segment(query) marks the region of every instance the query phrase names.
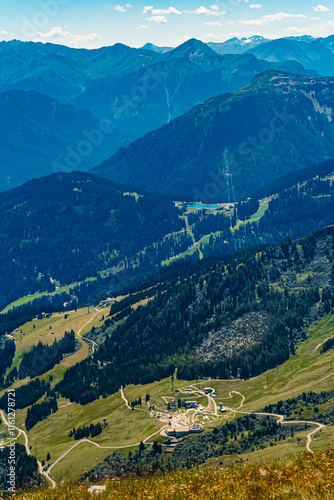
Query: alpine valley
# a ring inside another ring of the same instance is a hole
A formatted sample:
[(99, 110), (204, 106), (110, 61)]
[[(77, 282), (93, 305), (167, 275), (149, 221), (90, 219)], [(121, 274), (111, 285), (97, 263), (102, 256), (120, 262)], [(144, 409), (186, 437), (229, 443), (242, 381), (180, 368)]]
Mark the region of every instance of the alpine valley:
[[(148, 43), (139, 49), (120, 44), (89, 50), (48, 43), (12, 41), (0, 43), (0, 263), (0, 484), (4, 497), (12, 494), (7, 477), (15, 483), (14, 496), (18, 499), (87, 499), (97, 492), (99, 498), (176, 499), (265, 499), (328, 500), (334, 497), (334, 149), (334, 39), (307, 36), (272, 39), (254, 36), (206, 44), (193, 38), (176, 47)], [(123, 14), (132, 7), (128, 4), (114, 9)], [(15, 455), (15, 470), (7, 468)]]

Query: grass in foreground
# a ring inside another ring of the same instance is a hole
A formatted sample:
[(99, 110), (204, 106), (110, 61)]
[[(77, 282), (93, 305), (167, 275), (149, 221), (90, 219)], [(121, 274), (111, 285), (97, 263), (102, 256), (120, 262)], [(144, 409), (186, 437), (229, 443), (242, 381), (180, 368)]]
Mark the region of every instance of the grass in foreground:
[[(273, 462), (264, 465), (242, 466), (231, 468), (217, 468), (207, 471), (193, 470), (174, 473), (170, 475), (107, 481), (106, 486), (106, 491), (96, 498), (110, 499), (121, 498), (123, 500), (132, 499), (162, 500), (205, 499), (212, 500), (216, 499), (247, 500), (253, 499), (260, 500), (280, 499), (289, 500), (329, 500), (334, 498), (334, 450), (324, 453), (317, 453), (313, 455), (303, 454), (296, 458), (279, 462)], [(17, 500), (26, 500), (87, 499), (92, 497), (88, 492), (88, 486), (68, 485), (59, 487), (54, 490), (42, 490), (16, 496)]]

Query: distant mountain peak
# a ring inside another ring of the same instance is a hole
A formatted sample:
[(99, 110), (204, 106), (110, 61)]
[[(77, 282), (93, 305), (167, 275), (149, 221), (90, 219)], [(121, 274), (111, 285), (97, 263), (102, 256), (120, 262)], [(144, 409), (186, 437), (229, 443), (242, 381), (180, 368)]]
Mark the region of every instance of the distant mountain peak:
[(185, 57), (187, 56), (189, 57), (196, 54), (202, 54), (214, 56), (218, 56), (217, 55), (214, 50), (213, 50), (205, 43), (197, 39), (193, 38), (187, 41), (176, 48), (170, 53), (173, 57), (177, 57), (181, 56)]
[(155, 45), (151, 43), (147, 43), (141, 48), (145, 50), (150, 50), (157, 53), (163, 54), (169, 52), (174, 49), (171, 47), (160, 47)]
[(258, 41), (260, 42), (265, 40), (265, 38), (259, 35), (255, 35), (251, 37), (246, 37), (238, 38), (236, 37), (229, 40), (227, 41), (237, 41), (241, 42), (250, 43), (253, 41)]
[(127, 54), (131, 53), (134, 49), (124, 44), (120, 43), (116, 43), (111, 47), (113, 51), (114, 52), (118, 54)]
[(255, 35), (251, 37), (244, 37), (242, 38), (234, 37), (223, 42), (208, 42), (208, 46), (212, 49), (219, 54), (241, 54), (250, 49), (258, 46), (263, 43), (269, 42), (270, 40), (258, 35)]

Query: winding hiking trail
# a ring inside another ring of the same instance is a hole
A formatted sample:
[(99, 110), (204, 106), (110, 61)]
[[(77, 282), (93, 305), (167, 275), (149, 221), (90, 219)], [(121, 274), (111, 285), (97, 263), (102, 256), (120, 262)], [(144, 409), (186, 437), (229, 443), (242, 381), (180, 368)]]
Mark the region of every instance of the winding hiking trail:
[(123, 399), (128, 409), (132, 409), (129, 404), (127, 399), (125, 398), (123, 390), (123, 387), (121, 387), (120, 391), (122, 399)]
[(81, 327), (77, 333), (78, 337), (79, 337), (85, 342), (91, 342), (92, 344), (92, 348), (93, 354), (95, 351), (95, 347), (98, 347), (98, 344), (94, 341), (88, 338), (84, 337), (82, 337), (81, 332), (88, 324), (92, 322), (95, 318), (105, 307), (103, 307), (103, 308), (99, 310), (96, 308), (95, 307), (96, 314), (87, 322)]
[[(306, 448), (309, 453), (314, 453), (310, 446), (312, 441), (312, 436), (319, 431), (327, 426), (326, 425), (316, 422), (304, 420), (299, 420), (289, 421), (285, 419), (285, 415), (274, 414), (263, 412), (250, 412), (239, 410), (244, 406), (245, 396), (239, 392), (235, 391), (231, 391), (228, 398), (222, 398), (225, 399), (233, 399), (232, 393), (237, 394), (243, 399), (237, 409), (227, 407), (227, 409), (235, 413), (248, 414), (276, 417), (281, 425), (305, 424), (317, 427), (306, 435), (307, 439)], [(123, 446), (103, 446), (86, 438), (83, 438), (77, 442), (59, 457), (47, 470), (43, 470), (42, 464), (37, 460), (39, 472), (44, 476), (51, 485), (54, 490), (56, 486), (56, 482), (50, 477), (50, 473), (54, 466), (55, 466), (75, 448), (83, 443), (88, 443), (101, 449), (114, 450), (125, 449), (140, 445), (140, 443), (135, 443)], [(213, 406), (213, 413), (217, 416), (218, 409), (215, 400), (209, 395), (197, 388), (195, 392), (208, 397), (208, 405), (207, 410), (211, 411), (211, 406)], [(29, 439), (27, 433), (22, 429), (16, 426), (12, 427), (17, 430), (18, 434), (15, 440), (22, 434), (25, 439), (25, 446), (27, 454), (31, 456), (29, 445)], [(166, 429), (166, 425), (143, 440), (143, 444), (152, 444), (149, 440)], [(120, 392), (122, 398), (127, 408), (133, 410), (125, 396), (123, 391), (123, 387), (121, 387)], [(2, 409), (0, 410), (0, 414), (4, 424), (8, 427), (10, 426)], [(81, 328), (79, 332), (96, 316), (95, 314), (89, 322)]]
[[(130, 406), (128, 401), (125, 396), (123, 391), (123, 387), (122, 385), (120, 390), (121, 396), (125, 403), (128, 409), (132, 410), (132, 406)], [(137, 408), (134, 407), (133, 409), (139, 411), (143, 411), (147, 412), (148, 410), (149, 409)]]
[(310, 453), (314, 453), (314, 452), (310, 447), (310, 446), (312, 439), (313, 434), (326, 427), (326, 425), (317, 422), (302, 420), (296, 420), (292, 421), (285, 420), (285, 415), (272, 414), (268, 413), (263, 413), (255, 412), (254, 414), (256, 415), (273, 416), (278, 418), (278, 422), (282, 425), (300, 424), (301, 423), (312, 425), (316, 426), (316, 429), (315, 429), (308, 434), (307, 435), (307, 441), (306, 448)]
[[(101, 449), (103, 449), (116, 450), (129, 448), (140, 445), (140, 443), (136, 443), (124, 446), (118, 446), (114, 447), (106, 446), (102, 446), (86, 438), (84, 438), (76, 443), (64, 453), (51, 465), (47, 471), (48, 475), (49, 474), (53, 467), (61, 460), (69, 453), (75, 448), (79, 445), (85, 442), (89, 443)], [(156, 434), (160, 433), (162, 429), (159, 429), (159, 430), (143, 440), (144, 445), (145, 444), (151, 444), (147, 441), (156, 435)]]
[[(41, 462), (36, 459), (37, 461), (39, 473), (43, 475), (51, 485), (54, 490), (56, 486), (56, 482), (49, 476), (49, 472), (56, 463), (68, 453), (66, 453), (56, 461), (48, 470), (44, 471)], [(99, 310), (95, 307), (96, 314), (87, 322), (80, 328), (77, 334), (84, 342), (91, 342), (92, 344), (93, 354), (96, 347), (94, 346), (98, 347), (97, 343), (90, 339), (83, 338), (81, 335), (81, 331), (101, 312), (103, 308)], [(13, 426), (14, 429), (17, 430), (18, 434), (15, 440), (22, 434), (25, 439), (25, 446), (27, 455), (31, 455), (30, 450), (29, 443), (29, 439), (27, 433), (22, 429), (16, 426)], [(0, 409), (0, 414), (3, 421), (8, 428), (10, 424), (8, 422), (3, 411)], [(66, 404), (59, 408), (63, 408), (72, 404), (71, 402)], [(95, 443), (91, 442), (94, 445), (101, 447)], [(80, 444), (80, 440), (76, 445)], [(74, 445), (69, 451), (75, 447)]]
[[(49, 475), (49, 471), (44, 471), (41, 462), (37, 460), (38, 468), (40, 474), (44, 475), (46, 479), (50, 482), (53, 489), (56, 487), (56, 483)], [(27, 455), (31, 455), (29, 445), (29, 440), (26, 432), (18, 427), (17, 426), (13, 426), (18, 432), (18, 436), (14, 439), (16, 440), (21, 434), (24, 436), (25, 440), (25, 446)], [(7, 427), (10, 425), (7, 420), (3, 411), (1, 410), (0, 412), (2, 420)]]
[(236, 410), (233, 411), (235, 411), (239, 410), (243, 406), (245, 399), (246, 399), (244, 395), (237, 391), (232, 391), (230, 392), (229, 393), (229, 397), (227, 398), (219, 398), (222, 399), (231, 399), (233, 398), (232, 394), (235, 394), (239, 395), (242, 399), (241, 403), (240, 404)]
[[(56, 485), (55, 481), (50, 478), (49, 475), (53, 467), (57, 464), (75, 448), (82, 443), (89, 443), (101, 449), (116, 450), (129, 448), (140, 445), (140, 443), (133, 443), (129, 445), (123, 446), (103, 446), (86, 438), (82, 438), (84, 439), (80, 440), (72, 446), (57, 459), (48, 469), (44, 474), (47, 478), (48, 477), (53, 484), (53, 489)], [(164, 426), (143, 440), (143, 444), (153, 444), (148, 441), (161, 432), (167, 426)], [(120, 389), (121, 396), (125, 403), (128, 409), (132, 410), (132, 408), (125, 397), (123, 392), (123, 388)], [(143, 409), (142, 411), (148, 411)]]
[(309, 447), (312, 441), (312, 436), (317, 432), (326, 427), (326, 425), (316, 422), (304, 420), (286, 420), (285, 415), (275, 414), (263, 412), (250, 412), (240, 411), (240, 409), (243, 405), (245, 398), (242, 394), (236, 391), (232, 391), (229, 395), (232, 398), (231, 394), (234, 393), (239, 395), (243, 398), (242, 402), (238, 408), (239, 409), (234, 409), (227, 407), (230, 411), (245, 414), (250, 414), (266, 416), (276, 417), (281, 425), (305, 424), (316, 426), (316, 428), (312, 431), (306, 435), (307, 439), (306, 448), (308, 452), (313, 453), (315, 452)]
[[(40, 474), (44, 475), (47, 480), (51, 483), (52, 489), (55, 489), (56, 483), (49, 475), (53, 467), (57, 464), (75, 448), (79, 445), (85, 442), (89, 443), (101, 449), (105, 449), (114, 450), (130, 448), (135, 446), (139, 446), (141, 442), (123, 446), (103, 446), (88, 439), (84, 438), (76, 443), (72, 446), (65, 452), (44, 472), (41, 462), (37, 461)], [(26, 432), (18, 427), (16, 426), (12, 426), (18, 431), (18, 435), (15, 440), (22, 434), (25, 439), (25, 446), (27, 454), (31, 456), (29, 445), (29, 440)], [(143, 440), (143, 444), (153, 444), (148, 441), (162, 431), (166, 427), (166, 425)], [(0, 414), (3, 421), (6, 426), (9, 427), (9, 424), (5, 416), (4, 412), (0, 409)]]
[(320, 343), (315, 347), (313, 352), (315, 352), (325, 343), (330, 339), (326, 339), (326, 340)]

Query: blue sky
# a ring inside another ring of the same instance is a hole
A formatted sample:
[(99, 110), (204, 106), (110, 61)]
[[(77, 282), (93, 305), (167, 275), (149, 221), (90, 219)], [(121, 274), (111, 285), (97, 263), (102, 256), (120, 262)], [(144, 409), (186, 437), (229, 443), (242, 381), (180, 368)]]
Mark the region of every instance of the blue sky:
[(147, 42), (163, 45), (175, 46), (193, 37), (206, 41), (223, 41), (234, 36), (247, 37), (257, 34), (270, 38), (310, 34), (314, 36), (326, 36), (334, 34), (334, 6), (332, 0), (324, 0), (322, 4), (312, 0), (285, 0), (277, 2), (272, 0), (232, 0), (214, 1), (194, 0), (145, 2), (133, 0), (118, 3), (104, 0), (0, 0), (0, 39), (5, 40), (16, 39), (58, 43), (74, 47), (94, 48), (119, 42), (138, 47)]

